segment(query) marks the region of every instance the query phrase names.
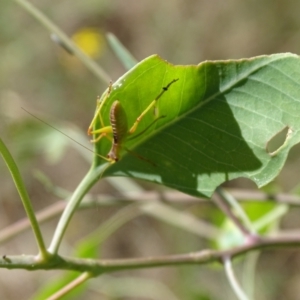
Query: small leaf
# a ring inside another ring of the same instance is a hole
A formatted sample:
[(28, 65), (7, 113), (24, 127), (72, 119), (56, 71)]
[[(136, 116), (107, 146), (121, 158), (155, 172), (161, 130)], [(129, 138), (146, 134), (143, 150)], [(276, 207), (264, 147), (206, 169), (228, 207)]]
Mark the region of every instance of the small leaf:
[[(300, 77), (300, 61), (298, 55), (288, 54), (278, 54), (269, 56), (262, 56), (248, 59), (219, 61), (207, 61), (195, 66), (173, 66), (157, 56), (151, 56), (140, 63), (114, 83), (112, 91), (101, 111), (105, 125), (109, 125), (109, 111), (113, 101), (119, 100), (126, 112), (129, 126), (133, 124), (137, 118), (172, 79), (178, 79), (158, 101), (158, 115), (163, 116), (149, 129), (136, 139), (126, 140), (122, 146), (120, 161), (107, 168), (104, 176), (126, 176), (143, 179), (165, 185), (192, 195), (210, 197), (217, 186), (225, 181), (240, 177), (250, 178), (260, 187), (270, 182), (281, 170), (291, 147), (299, 142), (300, 119), (298, 115), (300, 104), (300, 91), (299, 87)], [(270, 140), (284, 128), (288, 128), (287, 136), (275, 153), (269, 153), (267, 147)], [(151, 109), (142, 120), (133, 136), (144, 130), (157, 117)], [(112, 142), (104, 138), (96, 146), (96, 152), (105, 156), (110, 148)], [(95, 157), (94, 167), (104, 163), (99, 157)], [(137, 154), (132, 155), (124, 150), (127, 148)], [(137, 155), (146, 158), (141, 160)]]

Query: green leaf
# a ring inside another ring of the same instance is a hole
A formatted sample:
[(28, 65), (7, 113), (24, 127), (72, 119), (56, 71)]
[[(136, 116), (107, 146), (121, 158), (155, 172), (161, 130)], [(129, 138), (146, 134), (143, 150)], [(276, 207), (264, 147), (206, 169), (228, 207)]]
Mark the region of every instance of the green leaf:
[[(166, 116), (157, 121), (152, 127), (136, 139), (126, 140), (122, 146), (120, 161), (109, 166), (106, 170), (104, 176), (126, 176), (143, 179), (165, 185), (192, 195), (210, 197), (216, 187), (225, 181), (240, 177), (250, 178), (260, 187), (270, 182), (281, 170), (291, 147), (299, 142), (300, 117), (298, 117), (300, 105), (300, 91), (299, 87), (300, 77), (300, 61), (298, 55), (288, 54), (278, 54), (269, 56), (262, 56), (248, 59), (219, 61), (207, 61), (195, 66), (174, 66), (156, 56), (151, 56), (140, 63), (114, 83), (112, 91), (101, 111), (105, 125), (109, 125), (109, 111), (113, 101), (119, 100), (126, 112), (129, 128), (136, 119), (158, 95), (166, 85), (174, 79), (178, 79), (158, 101), (159, 116)], [(277, 149), (268, 150), (270, 140), (284, 129), (288, 133)], [(133, 136), (144, 130), (156, 117), (151, 109), (142, 120)], [(112, 143), (104, 138), (95, 145), (97, 153), (106, 156)], [(106, 162), (100, 158), (95, 157), (94, 168)], [(125, 148), (134, 151), (137, 155), (129, 154)], [(136, 156), (142, 156), (145, 160), (140, 159)]]

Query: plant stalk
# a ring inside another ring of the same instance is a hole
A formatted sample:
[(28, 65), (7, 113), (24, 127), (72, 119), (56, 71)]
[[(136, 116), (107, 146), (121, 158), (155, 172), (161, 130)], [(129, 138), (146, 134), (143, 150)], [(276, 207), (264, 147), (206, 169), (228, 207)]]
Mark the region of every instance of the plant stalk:
[(12, 156), (6, 146), (0, 138), (0, 152), (11, 174), (21, 199), (32, 228), (37, 242), (40, 254), (42, 260), (47, 260), (48, 256), (49, 256), (45, 245), (41, 231), (32, 206), (31, 202), (20, 173), (16, 164)]
[(93, 60), (84, 53), (69, 37), (44, 14), (32, 4), (26, 0), (13, 0), (21, 6), (32, 16), (41, 24), (53, 34), (54, 33), (59, 39), (66, 47), (66, 48), (71, 50), (74, 55), (84, 64), (86, 68), (90, 70), (96, 77), (102, 81), (107, 85), (109, 84), (110, 78), (108, 74)]

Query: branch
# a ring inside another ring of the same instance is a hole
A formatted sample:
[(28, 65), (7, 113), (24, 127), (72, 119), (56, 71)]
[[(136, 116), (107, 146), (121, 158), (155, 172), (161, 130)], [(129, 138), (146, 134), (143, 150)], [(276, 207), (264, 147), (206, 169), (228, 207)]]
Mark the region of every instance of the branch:
[(36, 256), (28, 256), (24, 255), (18, 256), (8, 256), (4, 255), (0, 260), (0, 268), (13, 269), (40, 270), (51, 270), (55, 269), (62, 270), (70, 270), (82, 272), (89, 272), (96, 276), (103, 273), (134, 269), (148, 268), (168, 266), (185, 265), (194, 265), (207, 264), (213, 262), (218, 262), (222, 263), (227, 256), (233, 258), (247, 253), (254, 250), (258, 250), (293, 247), (300, 247), (300, 237), (291, 237), (282, 235), (282, 236), (262, 238), (256, 240), (250, 243), (227, 250), (210, 250), (208, 249), (197, 252), (177, 255), (173, 255), (157, 257), (138, 258), (128, 259), (100, 260), (73, 258), (54, 255), (45, 262), (37, 260)]
[[(133, 203), (140, 203), (147, 204), (147, 202), (153, 203), (157, 203), (157, 201), (170, 204), (175, 204), (179, 203), (185, 205), (207, 203), (211, 203), (213, 202), (207, 199), (194, 197), (175, 191), (165, 191), (161, 192), (151, 191), (146, 191), (142, 193), (133, 193), (128, 196), (121, 199), (120, 197), (115, 197), (106, 194), (102, 194), (95, 196), (88, 194), (80, 204), (78, 209), (86, 209), (104, 206), (118, 206), (127, 205)], [(23, 218), (1, 230), (0, 231), (0, 244), (27, 230), (30, 226), (29, 218)], [(257, 191), (237, 189), (228, 189), (227, 191), (229, 192), (240, 201), (270, 201), (270, 195)], [(61, 214), (68, 202), (62, 200), (39, 211), (35, 214), (38, 221), (41, 223), (53, 218)], [(300, 205), (300, 197), (287, 194), (279, 194), (273, 197), (276, 202), (294, 205)], [(50, 192), (60, 197), (62, 196), (53, 191), (57, 189), (52, 183), (48, 188)], [(63, 195), (70, 195), (72, 194), (64, 190)]]
[(212, 199), (216, 204), (223, 212), (236, 226), (241, 232), (245, 237), (249, 237), (253, 236), (253, 232), (241, 222), (239, 218), (235, 215), (226, 200), (227, 200), (224, 196), (223, 192), (218, 188), (216, 192), (213, 196)]
[[(178, 203), (186, 205), (204, 203), (213, 203), (209, 199), (205, 198), (191, 196), (175, 190), (158, 191), (148, 191), (142, 190), (138, 191), (122, 193), (122, 197), (114, 197), (110, 195), (104, 194), (97, 196), (89, 194), (85, 196), (85, 200), (91, 201), (99, 205), (122, 205), (136, 201), (141, 202), (157, 200), (155, 201), (161, 201), (172, 204), (173, 203)], [(229, 194), (240, 202), (256, 201), (257, 202), (266, 202), (270, 201), (272, 202), (294, 206), (300, 206), (300, 197), (297, 195), (280, 193), (274, 194), (266, 193), (258, 190), (254, 190), (234, 188), (222, 188)], [(39, 173), (35, 173), (36, 177), (46, 189), (46, 190), (59, 198), (64, 199), (71, 196), (71, 192), (55, 185), (45, 174)]]
[[(126, 193), (126, 195), (122, 195), (122, 199), (103, 194), (98, 197), (93, 195), (86, 195), (85, 199), (91, 201), (97, 202), (101, 205), (122, 205), (126, 202), (141, 201), (153, 201), (151, 200), (161, 201), (169, 203), (179, 203), (187, 205), (191, 204), (208, 203), (212, 203), (208, 198), (194, 197), (174, 190), (158, 191), (146, 191), (142, 190), (141, 192), (134, 192)], [(277, 203), (295, 206), (300, 206), (300, 197), (296, 195), (283, 193), (273, 194), (263, 192), (258, 190), (254, 190), (234, 188), (222, 188), (239, 201), (244, 202), (250, 201), (265, 202), (271, 201)], [(59, 198), (63, 199), (72, 194), (60, 187), (58, 187), (44, 174), (38, 174), (37, 178), (45, 187), (49, 192), (54, 194)]]

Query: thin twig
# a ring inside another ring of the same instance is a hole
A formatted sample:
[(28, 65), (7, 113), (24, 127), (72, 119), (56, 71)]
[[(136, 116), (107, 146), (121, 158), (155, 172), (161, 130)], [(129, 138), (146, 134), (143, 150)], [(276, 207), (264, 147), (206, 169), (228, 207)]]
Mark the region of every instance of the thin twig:
[[(86, 195), (84, 200), (80, 204), (79, 209), (86, 209), (104, 206), (121, 206), (136, 202), (137, 203), (145, 203), (149, 202), (152, 203), (156, 201), (171, 204), (175, 204), (179, 203), (185, 205), (209, 203), (213, 203), (212, 201), (205, 199), (197, 198), (174, 191), (167, 191), (158, 193), (155, 191), (146, 191), (143, 193), (136, 192), (122, 198), (110, 196), (112, 195), (103, 194), (95, 196), (90, 194)], [(24, 218), (8, 226), (0, 231), (0, 244), (27, 230), (30, 226), (30, 221), (26, 218)], [(54, 203), (54, 204), (46, 208), (36, 212), (36, 218), (40, 223), (45, 222), (61, 214), (67, 203), (65, 200)], [(261, 192), (251, 191), (245, 191), (237, 189), (229, 189), (229, 192), (237, 196), (241, 195), (241, 200), (252, 199), (259, 201), (267, 201), (267, 195)], [(295, 204), (294, 200), (298, 201), (296, 196), (285, 194), (281, 194), (279, 203), (290, 203), (290, 199)], [(61, 192), (56, 193), (57, 187), (51, 185), (48, 190), (50, 192), (60, 197), (63, 195), (71, 195), (71, 193), (64, 191), (62, 195)], [(299, 235), (299, 230), (295, 230), (292, 234)], [(253, 198), (257, 196), (257, 199)]]
[[(103, 194), (98, 196), (88, 195), (84, 198), (98, 203), (100, 205), (110, 205), (125, 204), (125, 202), (140, 201), (145, 201), (149, 200), (154, 201), (163, 201), (168, 203), (195, 204), (205, 203), (209, 204), (213, 202), (206, 198), (204, 198), (191, 196), (174, 190), (160, 191), (161, 192), (153, 191), (144, 191), (143, 189), (139, 190), (137, 185), (135, 185), (129, 189), (135, 191), (128, 193), (128, 189), (122, 195), (121, 199), (119, 198)], [(295, 206), (300, 206), (300, 197), (296, 195), (279, 193), (277, 194), (269, 194), (261, 191), (233, 188), (222, 189), (226, 191), (232, 195), (236, 199), (241, 202), (272, 202), (285, 204)], [(54, 194), (59, 198), (63, 199), (71, 195), (71, 193), (62, 188), (57, 186), (44, 174), (38, 173), (36, 177), (46, 188), (49, 192)], [(115, 181), (111, 180), (109, 184), (113, 184)]]
[(82, 274), (74, 280), (65, 286), (47, 299), (48, 300), (55, 300), (59, 299), (68, 293), (73, 290), (78, 286), (82, 284), (86, 281), (91, 277), (91, 274), (87, 272), (86, 272)]
[(13, 0), (21, 6), (32, 16), (41, 24), (51, 32), (49, 33), (54, 33), (65, 46), (69, 49), (71, 49), (72, 53), (84, 64), (86, 68), (90, 70), (95, 76), (101, 80), (106, 84), (110, 83), (110, 78), (102, 68), (94, 61), (85, 54), (69, 37), (44, 14), (36, 7), (28, 1), (24, 0)]
[[(8, 226), (0, 231), (0, 243), (2, 243), (25, 231), (29, 228), (30, 228), (30, 222), (28, 218), (23, 218), (18, 221), (9, 226)], [(44, 209), (37, 212), (36, 214), (36, 218), (39, 223), (45, 222), (46, 221), (54, 217), (59, 215), (63, 210), (65, 207), (67, 203), (66, 201), (60, 201)]]
[(247, 237), (252, 235), (252, 232), (246, 227), (244, 225), (236, 216), (232, 211), (227, 202), (225, 201), (224, 200), (220, 194), (221, 193), (215, 193), (212, 198), (212, 199), (216, 204), (223, 212), (226, 216), (232, 220), (232, 221), (243, 234), (243, 235)]
[(255, 230), (250, 220), (244, 210), (236, 199), (229, 193), (224, 189), (222, 187), (218, 187), (216, 191), (227, 203), (229, 203), (232, 208), (235, 212), (237, 216), (241, 221), (246, 228), (253, 234), (255, 233)]
[(247, 190), (235, 188), (228, 188), (230, 189), (225, 189), (230, 193), (234, 196), (234, 197), (240, 201), (257, 201), (266, 202), (272, 201), (276, 203), (289, 204), (287, 205), (299, 206), (300, 204), (300, 198), (298, 195), (281, 193), (274, 194), (270, 193), (266, 193), (262, 191), (252, 190)]
[(224, 264), (225, 272), (226, 274), (231, 287), (239, 300), (249, 300), (239, 284), (233, 271), (233, 270), (230, 257), (226, 256), (224, 259)]

